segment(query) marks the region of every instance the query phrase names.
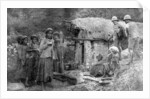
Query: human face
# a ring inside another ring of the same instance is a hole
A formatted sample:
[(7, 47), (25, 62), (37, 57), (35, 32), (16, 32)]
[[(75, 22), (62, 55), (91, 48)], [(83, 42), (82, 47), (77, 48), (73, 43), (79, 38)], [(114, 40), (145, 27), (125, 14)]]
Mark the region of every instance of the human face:
[(24, 44), (27, 44), (28, 42), (28, 38), (25, 38), (24, 40)]
[(114, 21), (112, 21), (115, 26), (118, 22), (117, 20), (116, 20)]
[(58, 35), (55, 35), (54, 38), (56, 41), (59, 41), (59, 39)]
[(35, 38), (33, 38), (32, 42), (35, 43), (37, 43), (37, 39)]
[(130, 22), (130, 20), (125, 20), (125, 22), (126, 24)]
[(46, 35), (46, 36), (48, 39), (52, 39), (52, 31), (49, 31)]

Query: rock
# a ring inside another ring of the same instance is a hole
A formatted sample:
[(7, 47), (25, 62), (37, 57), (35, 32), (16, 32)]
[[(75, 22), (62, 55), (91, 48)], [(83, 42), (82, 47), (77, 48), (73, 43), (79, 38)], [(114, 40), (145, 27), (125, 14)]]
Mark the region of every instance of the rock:
[(23, 83), (8, 83), (7, 86), (7, 90), (10, 91), (22, 91), (26, 90), (26, 89)]
[(83, 75), (83, 73), (79, 70), (74, 70), (70, 71), (64, 72), (66, 73), (64, 74), (77, 79), (77, 84), (84, 82)]
[(89, 91), (87, 90), (89, 89), (84, 86), (79, 86), (81, 87), (77, 86), (79, 87), (75, 87), (71, 90), (74, 91)]
[(129, 57), (129, 53), (128, 49), (126, 49), (122, 51), (121, 54), (121, 58), (123, 59), (127, 59)]
[(95, 77), (100, 77), (104, 75), (105, 73), (105, 65), (103, 64), (97, 64), (93, 66), (92, 67), (90, 71), (90, 74)]

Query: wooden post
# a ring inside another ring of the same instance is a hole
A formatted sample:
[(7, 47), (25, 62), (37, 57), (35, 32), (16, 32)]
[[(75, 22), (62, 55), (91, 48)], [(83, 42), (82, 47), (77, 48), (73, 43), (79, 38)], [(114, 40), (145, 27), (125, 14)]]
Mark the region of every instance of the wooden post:
[(62, 47), (60, 60), (61, 73), (65, 72), (64, 71), (64, 36), (62, 32), (60, 32), (60, 46)]

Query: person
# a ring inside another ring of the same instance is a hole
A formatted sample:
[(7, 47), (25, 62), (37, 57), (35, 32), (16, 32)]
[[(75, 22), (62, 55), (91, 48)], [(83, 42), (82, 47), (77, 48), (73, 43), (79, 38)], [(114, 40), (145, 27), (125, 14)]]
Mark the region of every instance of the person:
[(30, 37), (31, 41), (31, 44), (29, 45), (28, 46), (26, 54), (25, 69), (26, 76), (26, 80), (25, 85), (28, 86), (29, 86), (29, 83), (31, 83), (35, 82), (36, 78), (37, 71), (37, 67), (39, 58), (39, 54), (38, 47), (39, 49), (38, 37), (34, 35)]
[(54, 51), (53, 60), (54, 58), (53, 63), (53, 68), (54, 72), (59, 72), (60, 63), (58, 59), (58, 45), (60, 41), (59, 37), (60, 37), (58, 32), (55, 32), (53, 36), (54, 40)]
[(40, 44), (40, 45), (39, 49), (41, 54), (40, 57), (39, 61), (38, 70), (36, 81), (36, 82), (40, 82), (42, 86), (42, 90), (45, 90), (45, 84), (49, 81), (53, 82), (52, 81), (53, 77), (53, 58), (52, 60), (53, 54), (53, 50), (54, 40), (52, 38), (53, 33), (53, 29), (52, 28), (48, 28), (47, 30), (46, 28), (45, 34), (45, 38), (43, 38)]
[(66, 45), (65, 45), (64, 41), (64, 37), (62, 36), (64, 36), (62, 32), (57, 32), (57, 30), (54, 34), (54, 39), (55, 43), (54, 46), (55, 52), (54, 52), (56, 57), (55, 60), (56, 62), (57, 60), (57, 66), (55, 63), (55, 66), (56, 72), (61, 73), (65, 72), (64, 71), (64, 52), (65, 54), (64, 50)]
[(26, 57), (27, 44), (28, 40), (27, 36), (19, 36), (18, 35), (17, 40), (18, 43), (16, 47), (17, 51), (17, 70), (15, 78), (19, 80), (20, 81), (25, 78), (24, 72), (24, 68)]
[(122, 47), (121, 46), (123, 42), (127, 37), (127, 34), (124, 27), (119, 24), (118, 21), (119, 21), (117, 17), (115, 16), (113, 16), (112, 19), (112, 21), (114, 25), (113, 24), (114, 33), (113, 38), (114, 44), (113, 45), (117, 47), (118, 47), (119, 51), (119, 60), (121, 60), (121, 55)]
[(109, 68), (110, 72), (109, 70), (109, 75), (112, 75), (117, 74), (118, 70), (120, 69), (119, 58), (119, 49), (115, 46), (113, 46), (109, 48), (109, 53), (107, 57), (109, 57), (107, 59)]
[(138, 28), (135, 22), (133, 22), (130, 15), (125, 15), (124, 18), (124, 20), (126, 24), (126, 29), (128, 36), (128, 48), (130, 55), (129, 63), (128, 64), (134, 63), (133, 62), (133, 58), (135, 54), (136, 56), (136, 57), (140, 59), (140, 55), (138, 50), (139, 48), (139, 39), (140, 41), (139, 37)]
[(119, 51), (118, 47), (114, 46), (111, 46), (108, 51), (108, 55), (105, 57), (101, 59), (103, 60), (101, 60), (97, 63), (93, 65), (90, 71), (90, 74), (95, 76), (97, 75), (101, 75), (103, 77), (109, 76), (113, 76), (116, 77), (118, 73), (120, 68), (119, 57)]

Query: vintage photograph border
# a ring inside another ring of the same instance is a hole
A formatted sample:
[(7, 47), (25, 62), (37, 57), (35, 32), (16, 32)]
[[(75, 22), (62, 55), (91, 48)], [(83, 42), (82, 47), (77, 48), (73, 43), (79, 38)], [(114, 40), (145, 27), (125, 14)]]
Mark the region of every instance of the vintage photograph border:
[[(100, 1), (96, 0), (95, 1), (85, 0), (77, 1), (71, 0), (73, 1), (66, 0), (44, 1), (3, 1), (5, 0), (1, 1), (1, 28), (0, 26), (1, 34), (0, 33), (1, 41), (1, 60), (0, 71), (1, 75), (0, 84), (1, 84), (0, 89), (1, 92), (0, 97), (3, 98), (22, 98), (20, 97), (27, 98), (150, 98), (149, 87), (150, 80), (149, 77), (149, 54), (149, 34), (150, 21), (149, 18), (149, 11), (147, 8), (143, 8), (143, 39), (144, 43), (143, 48), (144, 53), (143, 54), (144, 58), (143, 59), (143, 91), (116, 91), (118, 92), (110, 91), (105, 92), (99, 91), (78, 92), (62, 91), (64, 92), (56, 91), (48, 91), (44, 92), (38, 91), (30, 92), (32, 91), (7, 91), (7, 8), (137, 8), (141, 7), (141, 3), (140, 5), (138, 1), (133, 0), (129, 1), (110, 0), (103, 1), (105, 0)], [(146, 34), (144, 34), (144, 33), (148, 33)]]

